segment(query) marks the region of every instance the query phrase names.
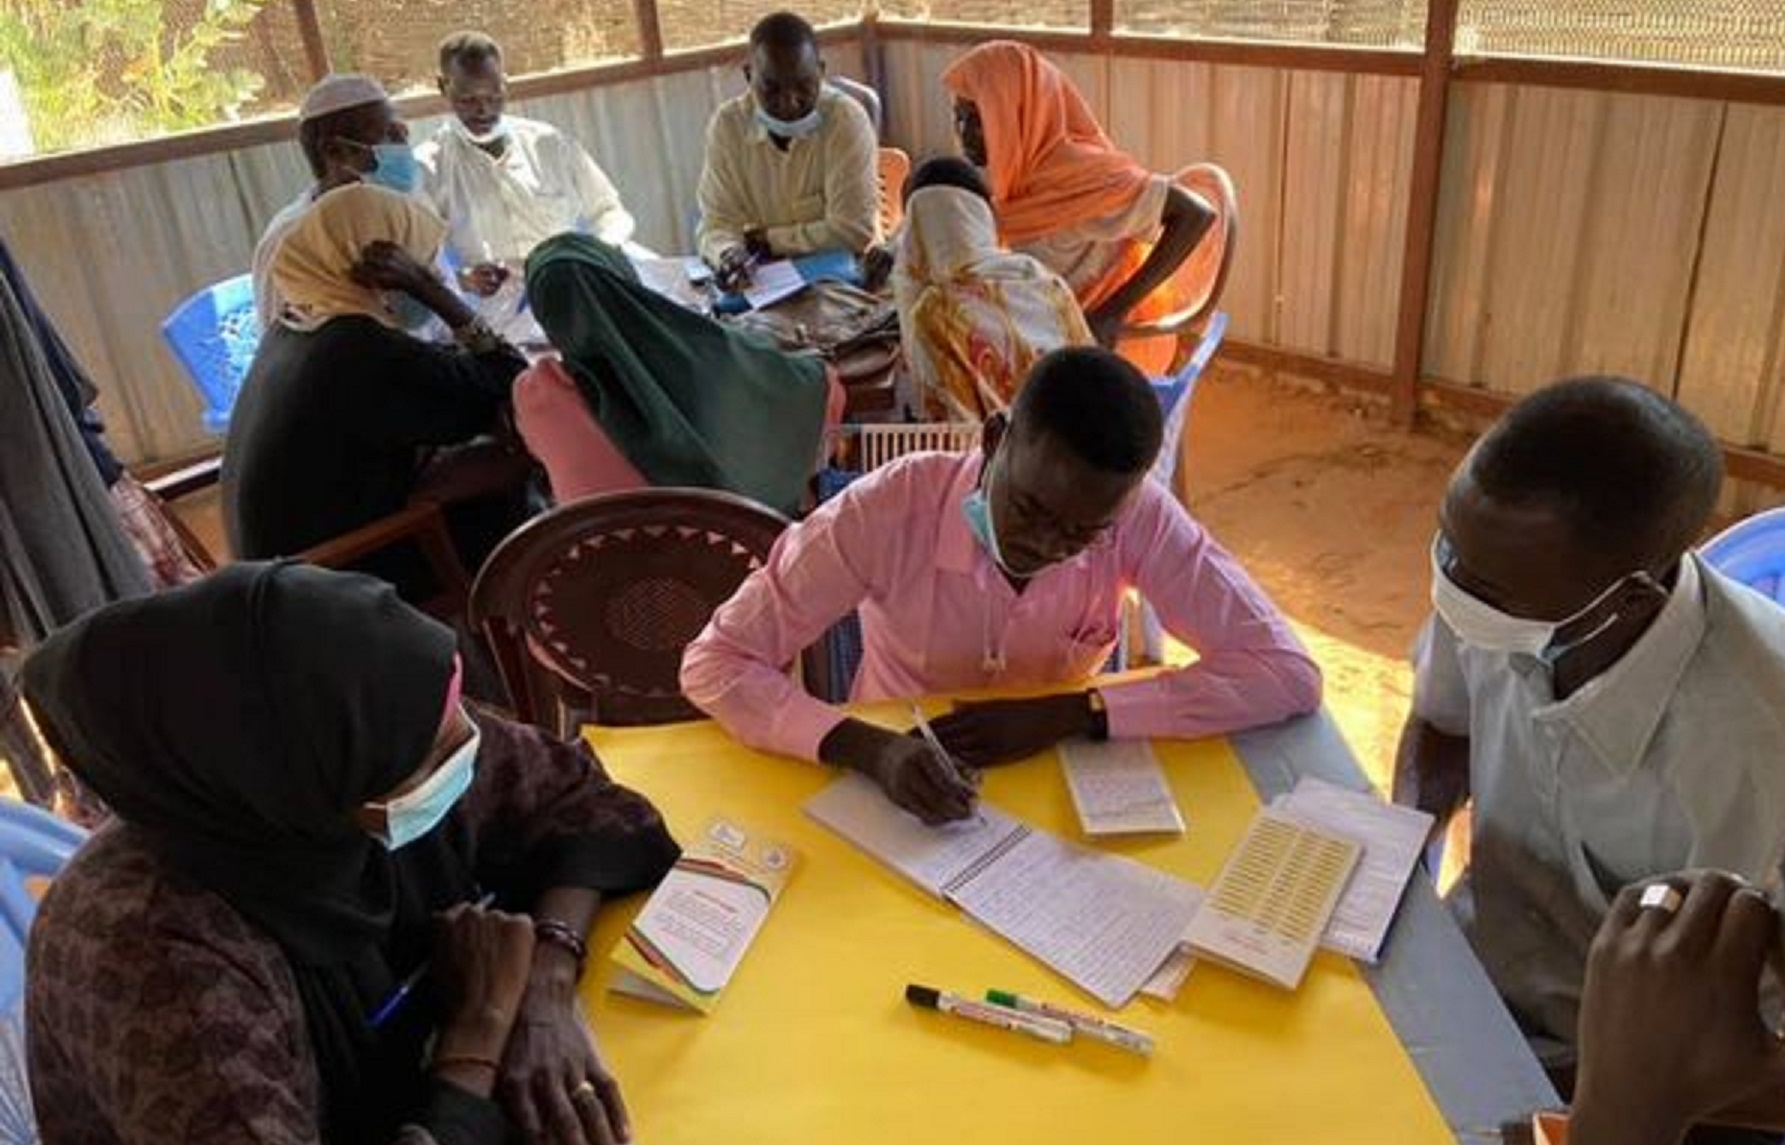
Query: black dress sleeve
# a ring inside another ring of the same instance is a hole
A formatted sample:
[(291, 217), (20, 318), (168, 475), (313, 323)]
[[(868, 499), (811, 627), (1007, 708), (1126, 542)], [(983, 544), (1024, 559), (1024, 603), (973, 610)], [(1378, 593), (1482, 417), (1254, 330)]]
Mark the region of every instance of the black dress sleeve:
[(642, 795), (612, 781), (585, 742), (565, 743), (535, 728), (479, 712), (476, 717), (482, 734), (477, 777), (465, 803), (477, 844), (479, 879), (521, 902), (554, 887), (579, 887), (617, 896), (656, 885), (681, 854), (657, 809)]

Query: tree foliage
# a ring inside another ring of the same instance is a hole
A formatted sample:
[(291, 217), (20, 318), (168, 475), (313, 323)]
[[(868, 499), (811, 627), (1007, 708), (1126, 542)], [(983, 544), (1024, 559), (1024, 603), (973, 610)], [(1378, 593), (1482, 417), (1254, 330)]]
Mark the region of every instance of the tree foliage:
[(245, 69), (219, 66), (218, 50), (239, 40), (267, 0), (37, 0), (0, 0), (0, 66), (13, 72), (20, 86), (36, 149), (43, 152), (122, 141), (203, 126), (235, 118), (262, 87), (262, 78)]

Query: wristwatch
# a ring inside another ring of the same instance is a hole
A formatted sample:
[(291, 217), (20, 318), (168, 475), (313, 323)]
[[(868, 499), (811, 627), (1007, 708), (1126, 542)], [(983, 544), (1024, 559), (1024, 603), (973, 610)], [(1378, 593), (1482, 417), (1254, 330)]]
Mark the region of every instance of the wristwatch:
[(1100, 691), (1094, 688), (1084, 694), (1091, 718), (1091, 727), (1090, 738), (1095, 741), (1106, 741), (1109, 737), (1109, 729), (1107, 705)]

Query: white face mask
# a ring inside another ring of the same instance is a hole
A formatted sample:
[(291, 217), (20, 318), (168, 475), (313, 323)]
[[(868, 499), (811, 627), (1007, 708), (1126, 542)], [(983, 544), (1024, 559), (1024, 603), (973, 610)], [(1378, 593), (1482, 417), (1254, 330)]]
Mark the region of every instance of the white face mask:
[(456, 117), (451, 122), (459, 135), (473, 144), (481, 147), (492, 144), (506, 137), (510, 133), (505, 117), (499, 119), (487, 132), (475, 133)]
[(771, 115), (759, 106), (756, 110), (755, 117), (758, 123), (772, 135), (791, 140), (806, 138), (816, 134), (822, 127), (822, 116), (821, 109), (816, 107), (808, 114), (797, 120), (781, 120)]
[(1617, 622), (1621, 614), (1615, 610), (1589, 631), (1564, 644), (1556, 644), (1556, 634), (1596, 610), (1632, 576), (1648, 579), (1646, 572), (1620, 578), (1574, 614), (1557, 622), (1512, 616), (1483, 601), (1456, 584), (1446, 570), (1449, 563), (1449, 545), (1440, 534), (1433, 542), (1431, 599), (1435, 611), (1466, 645), (1490, 652), (1527, 655), (1552, 664), (1563, 655), (1592, 641)]

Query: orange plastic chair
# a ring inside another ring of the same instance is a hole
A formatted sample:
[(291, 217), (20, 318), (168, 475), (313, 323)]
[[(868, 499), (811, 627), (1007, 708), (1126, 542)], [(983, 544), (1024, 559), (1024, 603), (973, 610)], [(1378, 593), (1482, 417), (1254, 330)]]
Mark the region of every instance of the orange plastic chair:
[(1206, 202), (1217, 214), (1214, 224), (1174, 273), (1172, 281), (1188, 287), (1184, 304), (1172, 313), (1143, 322), (1127, 324), (1122, 330), (1122, 341), (1170, 338), (1176, 342), (1167, 374), (1176, 372), (1194, 355), (1221, 298), (1230, 275), (1238, 245), (1240, 222), (1238, 195), (1231, 177), (1219, 164), (1204, 163), (1187, 166), (1174, 176), (1174, 182)]
[(903, 221), (903, 189), (911, 170), (911, 159), (905, 151), (895, 147), (880, 147), (877, 154), (877, 175), (879, 190), (879, 223), (882, 236), (889, 238)]

